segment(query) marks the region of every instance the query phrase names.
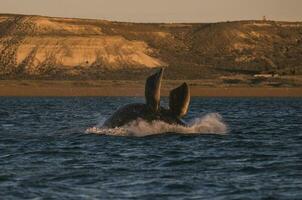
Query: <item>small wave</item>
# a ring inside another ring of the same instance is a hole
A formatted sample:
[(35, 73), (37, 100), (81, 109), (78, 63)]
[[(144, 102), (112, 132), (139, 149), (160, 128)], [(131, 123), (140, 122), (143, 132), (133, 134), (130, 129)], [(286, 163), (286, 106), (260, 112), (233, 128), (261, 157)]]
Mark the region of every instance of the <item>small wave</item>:
[(190, 134), (226, 134), (228, 131), (227, 125), (223, 121), (222, 117), (216, 113), (211, 113), (202, 117), (196, 118), (189, 123), (186, 127), (178, 125), (174, 125), (168, 124), (162, 121), (156, 121), (148, 122), (142, 119), (136, 120), (122, 127), (110, 129), (108, 128), (102, 128), (102, 126), (97, 126), (87, 129), (86, 133), (98, 134), (102, 135), (121, 136), (129, 136), (142, 137), (146, 136), (162, 134), (167, 133)]

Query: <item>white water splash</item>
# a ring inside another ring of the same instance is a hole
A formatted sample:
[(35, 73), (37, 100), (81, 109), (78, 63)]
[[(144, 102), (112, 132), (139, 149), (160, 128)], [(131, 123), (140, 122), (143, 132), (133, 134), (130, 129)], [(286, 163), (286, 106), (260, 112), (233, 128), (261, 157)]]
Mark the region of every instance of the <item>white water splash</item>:
[(227, 125), (223, 122), (222, 118), (219, 114), (215, 113), (211, 113), (202, 117), (194, 119), (193, 121), (189, 123), (187, 127), (182, 126), (178, 125), (173, 125), (160, 121), (147, 122), (142, 119), (139, 119), (128, 124), (122, 127), (112, 129), (104, 128), (100, 125), (87, 129), (86, 132), (87, 133), (104, 135), (119, 136), (129, 136), (142, 137), (146, 136), (162, 134), (167, 133), (192, 134), (226, 134), (228, 131)]

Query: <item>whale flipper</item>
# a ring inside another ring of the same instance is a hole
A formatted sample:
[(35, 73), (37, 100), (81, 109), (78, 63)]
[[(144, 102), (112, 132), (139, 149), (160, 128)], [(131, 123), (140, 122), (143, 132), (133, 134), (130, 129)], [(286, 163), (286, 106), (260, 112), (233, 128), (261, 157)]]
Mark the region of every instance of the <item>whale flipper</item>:
[(161, 82), (163, 75), (163, 73), (164, 69), (162, 68), (156, 73), (150, 76), (147, 80), (145, 86), (145, 92), (146, 104), (148, 109), (153, 112), (157, 112), (159, 110), (160, 106), (160, 96)]
[(147, 122), (161, 121), (170, 124), (177, 125), (185, 127), (187, 125), (180, 119), (187, 114), (190, 101), (190, 93), (189, 86), (185, 83), (170, 92), (170, 101), (169, 103), (170, 109), (166, 109), (165, 107), (160, 107), (160, 97), (161, 81), (163, 77), (163, 68), (156, 73), (149, 77), (146, 82), (145, 88), (145, 92), (146, 104), (129, 104), (121, 107), (114, 113), (104, 122), (103, 127), (107, 128), (111, 128), (122, 127), (132, 122), (139, 123), (140, 120)]
[(182, 85), (175, 89), (170, 92), (169, 103), (170, 111), (179, 118), (180, 118), (186, 115), (187, 114), (190, 102), (190, 91), (189, 87), (187, 83), (183, 83)]

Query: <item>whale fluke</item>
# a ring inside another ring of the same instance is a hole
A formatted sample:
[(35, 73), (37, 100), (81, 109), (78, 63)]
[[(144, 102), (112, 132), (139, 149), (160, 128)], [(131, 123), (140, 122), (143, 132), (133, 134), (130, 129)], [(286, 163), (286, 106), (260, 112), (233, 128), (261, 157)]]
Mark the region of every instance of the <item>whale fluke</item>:
[(157, 112), (159, 110), (160, 106), (160, 96), (161, 96), (160, 92), (161, 86), (161, 81), (163, 76), (163, 72), (164, 70), (162, 67), (158, 72), (150, 76), (146, 81), (145, 88), (145, 92), (146, 104), (148, 108), (149, 109), (153, 112)]
[(183, 83), (182, 85), (175, 89), (170, 92), (169, 103), (169, 105), (171, 112), (179, 118), (180, 118), (186, 115), (187, 114), (190, 102), (190, 91), (189, 87), (187, 83)]

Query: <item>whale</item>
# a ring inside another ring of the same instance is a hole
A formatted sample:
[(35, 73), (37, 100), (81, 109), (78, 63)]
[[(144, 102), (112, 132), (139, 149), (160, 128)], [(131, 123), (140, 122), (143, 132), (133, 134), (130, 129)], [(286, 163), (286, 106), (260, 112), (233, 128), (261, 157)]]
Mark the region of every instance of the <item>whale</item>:
[(181, 119), (186, 116), (188, 112), (190, 103), (190, 89), (187, 83), (185, 82), (178, 87), (170, 91), (169, 98), (169, 106), (170, 107), (166, 108), (160, 105), (161, 95), (161, 88), (164, 70), (164, 68), (161, 68), (155, 73), (147, 78), (145, 85), (145, 103), (136, 103), (125, 105), (121, 107), (115, 112), (104, 122), (103, 127), (108, 128), (116, 128), (124, 126), (136, 120), (141, 119), (147, 122), (160, 121), (170, 124), (178, 125), (183, 126), (187, 126), (185, 122)]

